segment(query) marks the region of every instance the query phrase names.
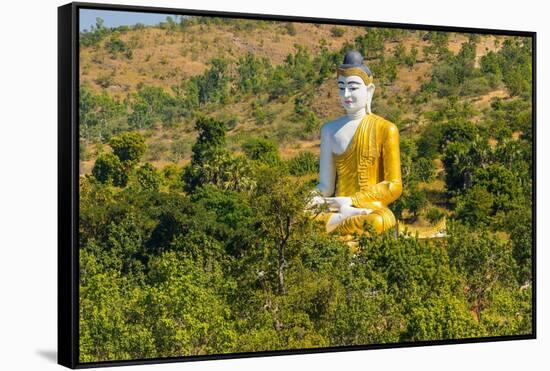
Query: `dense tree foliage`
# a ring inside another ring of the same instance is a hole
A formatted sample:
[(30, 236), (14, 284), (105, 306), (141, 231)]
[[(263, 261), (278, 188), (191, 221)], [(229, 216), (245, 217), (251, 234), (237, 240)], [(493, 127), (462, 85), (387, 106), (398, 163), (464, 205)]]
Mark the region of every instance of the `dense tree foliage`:
[[(363, 235), (354, 254), (348, 245), (328, 235), (303, 212), (311, 188), (308, 182), (292, 176), (283, 162), (265, 161), (277, 148), (257, 139), (246, 147), (253, 163), (243, 174), (254, 184), (253, 188), (228, 187), (220, 178), (220, 169), (214, 171), (215, 177), (183, 177), (186, 191), (159, 191), (171, 172), (157, 172), (147, 163), (129, 170), (127, 184), (104, 182), (99, 171), (81, 180), (81, 352), (85, 361), (177, 356), (232, 352), (461, 338), (529, 333), (531, 329), (530, 286), (520, 289), (528, 278), (528, 229), (514, 228), (511, 240), (504, 240), (482, 225), (497, 211), (503, 211), (515, 189), (506, 169), (495, 165), (476, 171), (472, 187), (458, 203), (456, 223), (449, 230), (450, 238), (446, 240), (421, 241), (413, 236)], [(187, 169), (216, 166), (216, 156), (224, 151), (225, 125), (212, 119), (202, 118), (197, 123), (199, 135), (193, 149), (194, 159)], [(412, 189), (408, 206), (416, 214), (426, 201), (419, 189)], [(115, 137), (111, 142), (117, 149), (125, 137)], [(491, 200), (484, 207), (479, 191)], [(229, 163), (239, 157), (224, 152)], [(110, 155), (121, 163), (125, 156)]]

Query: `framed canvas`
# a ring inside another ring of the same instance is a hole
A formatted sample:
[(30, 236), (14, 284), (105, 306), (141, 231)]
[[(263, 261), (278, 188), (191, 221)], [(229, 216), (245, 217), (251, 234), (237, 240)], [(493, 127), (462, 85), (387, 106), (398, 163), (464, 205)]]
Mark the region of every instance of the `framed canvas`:
[(58, 8), (58, 355), (60, 364), (72, 368), (107, 366), (526, 339), (536, 338), (536, 203), (536, 119), (535, 32), (390, 23), (352, 20), (82, 3), (71, 3)]

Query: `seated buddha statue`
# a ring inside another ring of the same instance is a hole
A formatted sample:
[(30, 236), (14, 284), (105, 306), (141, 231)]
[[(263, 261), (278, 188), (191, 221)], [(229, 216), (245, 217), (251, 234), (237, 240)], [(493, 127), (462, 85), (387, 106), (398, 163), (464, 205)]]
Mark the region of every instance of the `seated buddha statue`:
[(358, 51), (350, 51), (345, 55), (343, 63), (337, 69), (337, 85), (342, 106), (347, 114), (324, 124), (321, 129), (319, 181), (309, 206), (328, 204), (330, 210), (319, 213), (315, 218), (323, 222), (328, 232), (346, 236), (365, 233), (365, 223), (369, 224), (377, 234), (396, 226), (396, 218), (388, 206), (402, 194), (402, 184), (400, 164), (399, 133), (397, 127), (389, 121), (371, 112), (371, 103), (375, 87), (373, 83), (373, 75), (369, 68), (363, 64), (363, 56)]

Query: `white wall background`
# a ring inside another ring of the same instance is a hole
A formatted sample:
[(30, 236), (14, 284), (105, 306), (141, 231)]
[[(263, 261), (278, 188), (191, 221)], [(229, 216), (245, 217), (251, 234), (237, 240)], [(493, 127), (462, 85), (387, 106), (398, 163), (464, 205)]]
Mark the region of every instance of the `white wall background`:
[[(56, 363), (56, 272), (57, 112), (57, 6), (65, 4), (60, 0), (12, 1), (2, 3), (0, 23), (0, 327), (0, 370), (40, 370), (61, 369)], [(534, 31), (538, 32), (538, 141), (538, 314), (538, 340), (317, 354), (127, 367), (127, 369), (190, 370), (289, 370), (293, 369), (320, 370), (349, 369), (386, 370), (537, 370), (545, 368), (550, 347), (548, 309), (548, 241), (549, 220), (545, 207), (549, 205), (549, 196), (544, 193), (550, 186), (545, 164), (550, 162), (550, 154), (545, 143), (550, 137), (546, 122), (549, 113), (545, 109), (550, 76), (548, 72), (550, 24), (542, 1), (475, 1), (471, 0), (449, 1), (394, 0), (386, 1), (307, 1), (278, 0), (274, 1), (218, 0), (147, 0), (135, 1), (111, 0), (123, 4), (163, 6), (167, 7), (379, 21)]]

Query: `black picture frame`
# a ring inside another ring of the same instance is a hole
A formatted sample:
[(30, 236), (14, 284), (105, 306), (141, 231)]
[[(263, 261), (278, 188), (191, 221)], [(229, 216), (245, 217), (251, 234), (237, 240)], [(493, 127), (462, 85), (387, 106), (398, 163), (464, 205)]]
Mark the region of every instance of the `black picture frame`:
[[(537, 290), (536, 271), (536, 138), (537, 85), (536, 70), (537, 32), (478, 28), (471, 28), (401, 23), (278, 15), (154, 7), (74, 2), (58, 7), (58, 363), (69, 368), (85, 368), (222, 359), (347, 351), (356, 350), (378, 349), (487, 342), (536, 339), (537, 329), (536, 294)], [(79, 248), (78, 244), (79, 198), (79, 112), (79, 13), (80, 9), (88, 9), (154, 13), (209, 16), (265, 20), (308, 22), (342, 25), (392, 28), (516, 36), (531, 38), (533, 47), (532, 62), (533, 69), (532, 90), (532, 111), (533, 135), (532, 152), (533, 166), (532, 221), (532, 278), (533, 282), (532, 313), (532, 333), (527, 335), (513, 335), (467, 339), (424, 341), (406, 343), (365, 345), (242, 353), (181, 357), (83, 363), (79, 362)]]

